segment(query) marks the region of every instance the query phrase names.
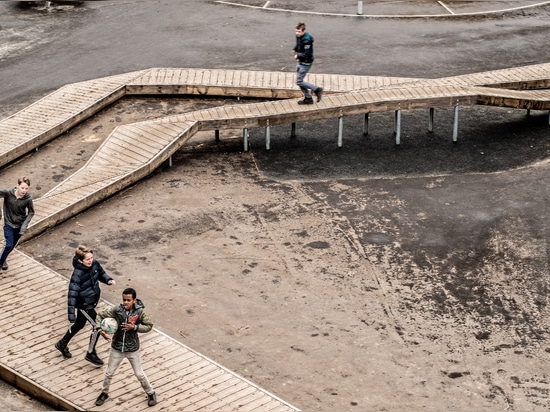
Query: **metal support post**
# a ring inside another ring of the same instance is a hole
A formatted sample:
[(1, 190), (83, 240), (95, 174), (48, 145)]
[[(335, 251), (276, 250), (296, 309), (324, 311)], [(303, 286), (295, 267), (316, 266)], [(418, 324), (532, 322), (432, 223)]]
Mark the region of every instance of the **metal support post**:
[(454, 115), (453, 134), (453, 142), (457, 142), (458, 132), (458, 103), (456, 104), (454, 108)]
[(218, 142), (220, 141), (220, 133), (219, 129), (216, 129), (215, 132), (215, 141)]
[(296, 124), (294, 121), (291, 125), (291, 133), (290, 137), (293, 138), (297, 137), (296, 136)]
[(531, 110), (529, 109), (527, 109), (526, 115), (529, 117), (531, 114)]
[(395, 132), (396, 138), (395, 136), (396, 145), (400, 145), (401, 124), (401, 110), (396, 110), (395, 113)]
[(368, 135), (369, 131), (369, 113), (365, 113), (364, 118), (363, 135)]
[(243, 131), (244, 150), (244, 152), (248, 151), (249, 147), (248, 143), (249, 133), (248, 128), (244, 128)]
[(357, 13), (358, 15), (362, 15), (363, 13), (363, 1), (358, 1), (358, 9)]
[(430, 108), (429, 111), (429, 121), (428, 132), (432, 133), (433, 131), (434, 112), (434, 108)]
[(266, 150), (270, 150), (270, 129), (269, 120), (265, 129), (266, 148)]
[(172, 158), (172, 156), (169, 157), (169, 161), (168, 164), (169, 162), (169, 167), (172, 167), (173, 163)]
[(340, 115), (338, 119), (338, 143), (337, 145), (339, 148), (342, 147), (343, 129), (343, 115)]

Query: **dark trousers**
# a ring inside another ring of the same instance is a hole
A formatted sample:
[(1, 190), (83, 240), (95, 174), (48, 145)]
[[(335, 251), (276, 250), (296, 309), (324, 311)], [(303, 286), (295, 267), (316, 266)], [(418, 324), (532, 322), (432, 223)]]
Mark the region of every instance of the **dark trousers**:
[(61, 340), (63, 346), (67, 346), (69, 342), (79, 331), (83, 329), (88, 321), (92, 327), (92, 333), (91, 331), (90, 341), (88, 349), (88, 353), (92, 353), (95, 352), (95, 348), (99, 335), (100, 329), (96, 327), (95, 319), (97, 314), (95, 309), (78, 309), (76, 319), (74, 323), (70, 326), (68, 330), (64, 336)]
[(4, 247), (0, 256), (0, 265), (2, 265), (6, 260), (11, 251), (14, 249), (21, 237), (20, 232), (20, 228), (15, 229), (8, 225), (4, 223)]

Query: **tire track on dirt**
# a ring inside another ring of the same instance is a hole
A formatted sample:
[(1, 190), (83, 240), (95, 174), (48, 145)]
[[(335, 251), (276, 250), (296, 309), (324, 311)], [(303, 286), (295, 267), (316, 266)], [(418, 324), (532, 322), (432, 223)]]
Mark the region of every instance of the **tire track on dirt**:
[[(388, 326), (387, 331), (391, 331), (392, 338), (401, 343), (406, 343), (402, 335), (403, 325), (392, 305), (388, 287), (383, 280), (384, 276), (380, 276), (376, 267), (371, 263), (356, 231), (349, 219), (336, 209), (326, 202), (315, 199), (308, 194), (307, 183), (293, 182), (287, 182), (292, 189), (292, 201), (296, 202), (295, 207), (308, 209), (321, 218), (320, 220), (337, 232), (348, 245), (347, 252), (351, 257), (351, 261), (359, 259), (363, 271), (370, 282), (364, 282), (360, 276), (355, 276), (351, 270), (345, 280), (350, 288), (354, 282), (359, 282), (359, 287), (370, 293), (375, 293), (377, 297), (376, 302), (380, 305)], [(301, 278), (289, 256), (283, 253), (278, 256), (285, 264), (287, 270), (296, 279)], [(257, 210), (255, 215), (259, 223), (266, 232), (271, 233), (266, 222)], [(369, 283), (376, 285), (375, 287), (367, 284)]]

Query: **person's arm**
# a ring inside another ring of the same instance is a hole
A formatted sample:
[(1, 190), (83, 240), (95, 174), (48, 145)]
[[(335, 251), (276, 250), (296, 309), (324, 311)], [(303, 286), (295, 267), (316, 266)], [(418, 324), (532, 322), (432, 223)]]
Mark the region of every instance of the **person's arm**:
[(108, 275), (106, 273), (99, 262), (96, 261), (96, 262), (98, 266), (99, 274), (98, 279), (103, 283), (109, 285), (113, 285), (116, 283), (115, 280)]
[(68, 319), (70, 323), (74, 323), (76, 318), (75, 312), (76, 308), (76, 305), (80, 290), (80, 278), (79, 273), (75, 271), (72, 275), (70, 281), (68, 291)]
[(27, 214), (25, 219), (21, 226), (20, 231), (20, 235), (24, 235), (26, 231), (31, 220), (35, 213), (32, 199), (30, 199), (27, 204)]
[[(8, 193), (8, 190), (6, 189), (2, 189), (4, 190), (0, 190), (0, 198), (5, 198), (7, 193)], [(0, 220), (2, 217), (2, 210), (0, 207)]]
[(96, 315), (96, 325), (100, 325), (104, 318), (116, 318), (116, 307), (114, 306), (109, 308), (102, 311)]
[(139, 323), (135, 325), (135, 330), (140, 333), (146, 333), (152, 330), (153, 326), (153, 324), (152, 319), (144, 312), (146, 311), (142, 311), (142, 312), (139, 319)]

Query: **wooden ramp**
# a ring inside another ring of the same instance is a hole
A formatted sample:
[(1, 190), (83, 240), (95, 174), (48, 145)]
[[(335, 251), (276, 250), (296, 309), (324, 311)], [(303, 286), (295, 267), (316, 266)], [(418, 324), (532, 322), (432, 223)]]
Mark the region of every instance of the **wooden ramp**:
[[(113, 131), (85, 166), (35, 202), (36, 214), (27, 232), (32, 236), (54, 226), (143, 178), (165, 161), (198, 131), (241, 128), (245, 129), (368, 113), (423, 108), (468, 106), (480, 104), (528, 109), (550, 110), (550, 90), (516, 90), (494, 87), (470, 86), (466, 84), (482, 81), (497, 86), (501, 82), (546, 85), (550, 78), (550, 64), (526, 68), (526, 73), (523, 77), (520, 70), (515, 69), (506, 74), (499, 71), (494, 77), (477, 75), (464, 76), (458, 84), (448, 84), (448, 80), (441, 79), (431, 82), (420, 81), (409, 83), (410, 79), (384, 80), (377, 86), (371, 81), (373, 88), (343, 93), (328, 93), (321, 102), (313, 105), (298, 105), (296, 99), (288, 99), (213, 108), (159, 119), (120, 126)], [(189, 69), (156, 69), (141, 77), (133, 80), (132, 84), (148, 82), (154, 83), (160, 94), (162, 85), (170, 84), (170, 91), (175, 83), (187, 81), (206, 83), (203, 95), (211, 92), (210, 87), (220, 88), (220, 79), (226, 82), (226, 87), (244, 88), (236, 79), (237, 74), (203, 73), (196, 69), (191, 74)], [(289, 79), (278, 78), (279, 86), (275, 94), (287, 87), (291, 87)], [(248, 91), (262, 96), (266, 89), (255, 91), (254, 87), (260, 83), (256, 83)], [(242, 73), (238, 76), (240, 81), (245, 77)], [(248, 75), (247, 80), (259, 78)], [(399, 81), (408, 83), (399, 86)], [(273, 79), (274, 75), (263, 78)]]
[(0, 121), (0, 165), (4, 165), (44, 144), (63, 133), (124, 96), (126, 84), (136, 77), (143, 75), (145, 71), (141, 71), (66, 85), (24, 109)]
[[(100, 393), (103, 376), (103, 368), (97, 368), (83, 360), (90, 335), (82, 332), (71, 341), (72, 358), (65, 360), (53, 345), (66, 331), (65, 313), (68, 283), (67, 279), (20, 252), (14, 251), (10, 257), (10, 271), (2, 273), (0, 301), (2, 327), (0, 331), (0, 376), (30, 393), (60, 409), (119, 411), (123, 410), (254, 411), (294, 411), (298, 409), (170, 337), (156, 329), (146, 334), (140, 335), (143, 366), (158, 395), (158, 405), (149, 409), (143, 391), (127, 362), (123, 362), (113, 381), (109, 398), (102, 407), (94, 407), (95, 400)], [(109, 344), (100, 338), (98, 354), (107, 361)], [(99, 309), (109, 305), (102, 300)]]
[[(113, 131), (83, 168), (35, 201), (35, 214), (26, 236), (33, 236), (75, 215), (148, 175), (200, 130), (243, 129), (377, 112), (409, 109), (476, 105), (480, 104), (527, 109), (550, 110), (550, 64), (539, 65), (440, 79), (420, 79), (360, 76), (311, 75), (311, 81), (322, 84), (326, 93), (322, 101), (313, 105), (298, 105), (293, 73), (280, 73), (192, 69), (153, 69), (66, 86), (18, 113), (0, 122), (0, 166), (26, 153), (126, 94), (181, 94), (251, 96), (278, 100), (208, 109), (118, 127)], [(83, 368), (81, 357), (63, 361), (51, 347), (63, 331), (54, 329), (66, 304), (67, 280), (16, 250), (10, 260), (10, 272), (0, 278), (3, 293), (0, 299), (3, 323), (0, 329), (0, 374), (30, 393), (39, 394), (60, 408), (85, 409), (92, 407), (102, 378), (100, 369)], [(220, 410), (295, 410), (297, 409), (156, 330), (144, 337), (145, 367), (159, 392), (159, 409)], [(122, 391), (122, 386), (139, 392), (138, 384), (132, 379), (113, 388), (113, 400), (103, 406), (111, 409), (146, 408), (146, 402)], [(83, 353), (87, 338), (84, 333), (82, 339), (72, 350)]]

